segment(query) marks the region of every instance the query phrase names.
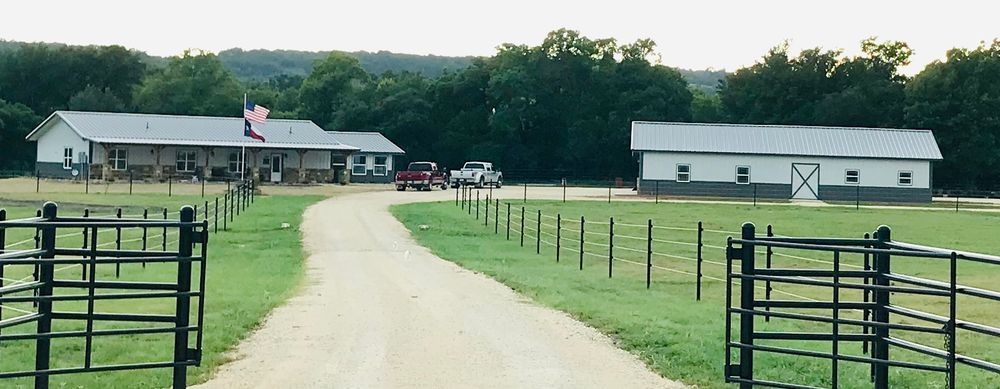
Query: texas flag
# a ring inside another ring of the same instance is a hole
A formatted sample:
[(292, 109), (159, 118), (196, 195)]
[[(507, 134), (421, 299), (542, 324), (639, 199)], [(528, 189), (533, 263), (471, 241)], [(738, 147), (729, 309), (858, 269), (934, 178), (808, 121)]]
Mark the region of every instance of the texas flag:
[(265, 138), (259, 133), (254, 130), (250, 122), (265, 123), (269, 110), (262, 106), (257, 105), (251, 101), (245, 100), (244, 114), (245, 122), (245, 127), (244, 136), (259, 140), (265, 143)]

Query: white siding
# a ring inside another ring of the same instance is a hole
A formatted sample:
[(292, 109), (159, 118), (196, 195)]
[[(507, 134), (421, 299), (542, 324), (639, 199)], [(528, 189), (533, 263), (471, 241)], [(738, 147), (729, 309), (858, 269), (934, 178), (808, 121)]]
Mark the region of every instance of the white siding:
[(791, 163), (811, 163), (820, 164), (820, 185), (845, 185), (845, 170), (850, 169), (860, 169), (860, 185), (870, 187), (897, 187), (898, 171), (905, 170), (913, 172), (913, 185), (906, 187), (929, 188), (930, 182), (930, 161), (918, 160), (870, 159), (850, 158), (782, 156), (694, 153), (658, 152), (643, 152), (641, 177), (647, 180), (675, 180), (676, 164), (691, 164), (691, 182), (735, 182), (735, 170), (737, 165), (749, 165), (751, 169), (751, 183), (791, 184)]
[(64, 147), (73, 147), (73, 163), (81, 163), (86, 161), (79, 161), (78, 158), (80, 151), (89, 154), (89, 142), (83, 139), (64, 122), (61, 120), (53, 120), (49, 126), (52, 126), (37, 140), (37, 162), (52, 162), (63, 163), (64, 151)]

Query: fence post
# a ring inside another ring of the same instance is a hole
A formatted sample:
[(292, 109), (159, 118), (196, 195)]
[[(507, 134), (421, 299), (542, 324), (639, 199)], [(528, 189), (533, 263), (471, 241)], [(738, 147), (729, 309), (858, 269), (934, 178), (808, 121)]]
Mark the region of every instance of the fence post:
[(255, 191), (257, 182), (253, 179), (251, 179), (250, 182), (250, 191), (249, 189), (250, 197), (250, 204), (253, 204), (255, 200)]
[(236, 196), (235, 190), (231, 191), (230, 190), (229, 201), (229, 221), (233, 223), (236, 213), (236, 208), (235, 203), (237, 199)]
[(468, 188), (466, 196), (467, 198), (467, 211), (468, 215), (471, 215), (472, 210), (471, 197), (472, 193), (472, 189)]
[[(867, 288), (870, 278), (865, 276), (862, 280), (866, 288), (863, 292), (863, 302), (867, 304), (870, 300), (871, 290)], [(863, 257), (863, 269), (867, 271), (871, 270), (870, 259), (870, 254), (866, 252)], [(863, 321), (867, 322), (870, 320), (871, 310), (867, 309), (863, 309)], [(862, 344), (862, 354), (868, 354), (870, 342), (865, 340)], [(862, 326), (863, 335), (869, 334), (869, 326)], [(870, 239), (871, 235), (869, 233), (865, 233), (862, 237), (866, 240)], [(875, 372), (871, 369), (872, 379)], [(870, 248), (870, 245), (866, 245), (865, 248)]]
[[(147, 249), (147, 241), (148, 227), (144, 226), (142, 228), (142, 251), (146, 251)], [(148, 219), (148, 209), (144, 209), (143, 212), (143, 219), (146, 220)], [(145, 268), (146, 264), (145, 262), (142, 262), (142, 267)]]
[(485, 201), (486, 202), (485, 206), (484, 219), (484, 226), (488, 227), (489, 217), (489, 206), (491, 203), (490, 195), (488, 194)]
[[(466, 197), (465, 192), (466, 194), (466, 188), (465, 186), (461, 186), (461, 209), (463, 210), (465, 209)], [(457, 192), (456, 195), (457, 196), (458, 196)]]
[(40, 189), (40, 176), (38, 171), (36, 171), (36, 193), (39, 193)]
[(646, 254), (647, 258), (646, 284), (646, 288), (650, 290), (651, 282), (652, 256), (652, 236), (653, 224), (651, 219), (648, 219), (647, 230), (647, 249)]
[(585, 221), (584, 216), (581, 216), (580, 222), (580, 247), (579, 266), (579, 270), (583, 269), (584, 260), (584, 256), (585, 246), (584, 248), (585, 234), (584, 230), (585, 228)]
[(499, 199), (494, 199), (495, 207), (494, 220), (495, 228), (495, 234), (498, 234), (498, 230), (499, 204)]
[(859, 210), (860, 208), (860, 185), (859, 183), (856, 187), (856, 210)]
[(205, 194), (205, 183), (204, 174), (201, 180), (201, 197), (204, 198)]
[(131, 170), (129, 170), (129, 194), (132, 195), (133, 191), (133, 171)]
[(697, 257), (696, 296), (696, 301), (700, 301), (702, 293), (703, 267), (703, 222), (699, 221), (697, 225)]
[(958, 212), (959, 210), (959, 198), (961, 197), (956, 195), (955, 200), (956, 198), (955, 205), (955, 211)]
[(219, 201), (218, 197), (215, 197), (214, 215), (213, 219), (214, 227), (213, 226), (214, 231), (212, 232), (217, 233), (218, 231), (218, 219)]
[[(53, 295), (54, 264), (50, 261), (39, 264), (39, 272), (38, 281), (42, 282), (38, 289), (38, 297), (43, 297), (38, 302), (38, 312), (41, 316), (37, 321), (37, 334), (47, 334), (51, 332), (53, 300), (45, 298)], [(50, 369), (50, 357), (51, 337), (40, 337), (36, 341), (35, 371), (45, 371)], [(55, 257), (54, 252), (56, 245), (56, 228), (53, 224), (41, 227), (41, 236), (40, 247), (43, 252), (39, 257), (43, 259), (51, 259)], [(47, 202), (43, 205), (42, 216), (46, 221), (54, 221), (57, 217), (57, 205), (52, 202)], [(35, 377), (35, 389), (47, 389), (49, 385), (49, 374), (41, 374)]]
[(567, 181), (565, 177), (562, 180), (562, 187), (563, 191), (562, 196), (562, 202), (565, 203), (566, 201)]
[[(754, 319), (753, 314), (747, 312), (753, 310), (754, 294), (754, 281), (749, 278), (740, 278), (740, 305), (744, 313), (740, 313), (740, 343), (747, 346), (753, 346)], [(743, 224), (741, 237), (744, 243), (742, 243), (741, 274), (745, 276), (753, 276), (755, 272), (755, 244), (746, 242), (755, 240), (755, 227), (753, 223), (748, 222)], [(745, 380), (753, 380), (753, 350), (746, 347), (740, 347), (740, 377)], [(740, 389), (752, 389), (753, 385), (749, 383), (740, 383)]]
[(608, 277), (612, 279), (613, 267), (613, 258), (614, 236), (614, 221), (613, 217), (609, 217), (609, 236), (608, 267)]
[(511, 205), (508, 201), (507, 205), (506, 224), (506, 240), (508, 240), (509, 242), (510, 236), (510, 215)]
[[(115, 242), (116, 246), (116, 250), (121, 250), (121, 227), (116, 227), (116, 238)], [(120, 279), (120, 263), (116, 263), (115, 270), (115, 277)], [(116, 219), (122, 219), (122, 210), (120, 207), (116, 209)]]
[(540, 254), (540, 239), (541, 221), (541, 217), (542, 217), (540, 209), (537, 211), (536, 228), (536, 254)]
[(85, 177), (85, 193), (89, 195), (89, 191), (90, 171), (90, 165), (91, 164), (87, 163), (84, 165), (86, 170)]
[[(161, 250), (165, 252), (166, 251), (167, 243), (167, 227), (163, 227), (162, 230), (162, 237)], [(168, 213), (166, 208), (164, 207), (162, 211), (163, 219), (163, 220), (167, 220), (168, 218)]]
[[(83, 241), (82, 245), (82, 249), (88, 249), (88, 233), (89, 231), (87, 227), (84, 227), (82, 230)], [(86, 280), (87, 270), (87, 263), (82, 263), (81, 266), (81, 280)], [(85, 208), (83, 214), (83, 218), (89, 218), (89, 208)], [(85, 258), (88, 256), (84, 255), (83, 257)]]
[(950, 256), (950, 286), (949, 306), (950, 304), (949, 319), (947, 324), (948, 340), (947, 344), (948, 352), (948, 382), (947, 389), (955, 389), (956, 359), (956, 345), (957, 341), (956, 334), (956, 318), (957, 310), (956, 306), (957, 302), (957, 253), (953, 251)]
[(479, 220), (480, 210), (480, 192), (478, 189), (476, 192), (476, 220)]
[(757, 203), (757, 186), (756, 182), (753, 186), (753, 206), (756, 207)]
[(659, 194), (659, 181), (657, 180), (658, 181), (654, 181), (655, 191), (655, 204), (658, 204)]
[(458, 206), (459, 206), (459, 192), (456, 188), (455, 193), (455, 205)]
[(524, 232), (525, 212), (525, 208), (523, 205), (521, 208), (520, 229), (520, 246), (523, 247), (524, 243)]
[(241, 182), (234, 190), (233, 200), (234, 210), (234, 215), (238, 216), (241, 212), (242, 200), (242, 188), (243, 184)]
[[(192, 262), (179, 259), (177, 263), (177, 287), (178, 295), (175, 308), (175, 324), (176, 328), (188, 327), (190, 319), (190, 296), (186, 294), (191, 288)], [(173, 379), (173, 389), (186, 389), (186, 379), (187, 367), (184, 363), (188, 361), (188, 343), (189, 331), (181, 330), (175, 332)], [(195, 232), (192, 224), (179, 226), (178, 247), (178, 258), (190, 258), (193, 253), (194, 236)], [(189, 206), (183, 206), (180, 211), (180, 222), (185, 223), (193, 223), (195, 210)]]
[(612, 186), (613, 185), (609, 184), (608, 191), (608, 201), (609, 205), (611, 203), (612, 191)]
[(561, 237), (561, 214), (557, 214), (557, 218), (556, 251), (556, 263), (560, 262)]
[[(885, 326), (878, 326), (874, 328), (875, 338), (872, 349), (873, 359), (889, 361), (889, 345), (887, 340), (889, 336), (889, 328)], [(891, 260), (890, 255), (884, 253), (874, 254), (876, 276), (873, 284), (885, 287), (890, 285), (887, 275), (891, 273)], [(874, 292), (875, 308), (873, 312), (874, 321), (880, 323), (889, 323), (889, 313), (887, 308), (889, 304), (890, 294), (888, 290), (880, 289)], [(875, 364), (874, 389), (889, 389), (889, 383), (888, 364)], [(888, 226), (880, 225), (877, 230), (875, 237), (880, 243), (878, 248), (885, 248), (883, 242), (891, 242), (891, 231)]]
[[(765, 265), (767, 269), (771, 269), (772, 267), (773, 250), (772, 246), (766, 246), (766, 252)], [(771, 281), (768, 279), (765, 283), (765, 301), (771, 301), (772, 290)], [(772, 224), (768, 224), (766, 228), (766, 237), (774, 237)], [(770, 322), (770, 315), (764, 315), (765, 322)], [(770, 306), (765, 306), (765, 311), (770, 313)]]
[(206, 201), (204, 201), (203, 212), (203, 220), (206, 220), (206, 222), (209, 218), (208, 209), (209, 211), (209, 203), (206, 199)]
[(168, 180), (168, 197), (172, 196), (172, 176), (170, 175), (167, 176)]
[(523, 203), (526, 203), (527, 184), (528, 183), (524, 183), (523, 185), (524, 189), (523, 194)]

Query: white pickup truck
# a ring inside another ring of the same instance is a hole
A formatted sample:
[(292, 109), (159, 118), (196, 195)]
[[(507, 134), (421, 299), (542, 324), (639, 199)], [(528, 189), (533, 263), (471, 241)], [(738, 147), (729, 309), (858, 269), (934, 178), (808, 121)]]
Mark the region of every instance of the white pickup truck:
[(487, 185), (492, 185), (499, 189), (502, 185), (502, 173), (495, 170), (491, 162), (470, 161), (465, 163), (461, 170), (452, 170), (450, 173), (451, 185), (457, 188), (463, 185), (473, 185), (479, 189)]

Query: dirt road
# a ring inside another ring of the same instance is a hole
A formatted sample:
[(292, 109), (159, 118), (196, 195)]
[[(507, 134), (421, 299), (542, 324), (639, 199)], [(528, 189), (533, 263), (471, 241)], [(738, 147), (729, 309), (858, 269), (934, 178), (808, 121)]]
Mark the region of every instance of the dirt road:
[[(298, 296), (274, 311), (261, 328), (239, 346), (233, 362), (223, 366), (213, 379), (197, 388), (683, 388), (651, 372), (634, 356), (614, 347), (609, 338), (557, 311), (539, 307), (503, 285), (438, 258), (412, 241), (407, 230), (389, 214), (387, 207), (394, 203), (454, 198), (454, 191), (396, 193), (389, 191), (349, 195), (326, 200), (307, 209), (302, 227), (307, 251), (307, 284)], [(504, 188), (499, 194), (517, 198), (516, 188)]]

